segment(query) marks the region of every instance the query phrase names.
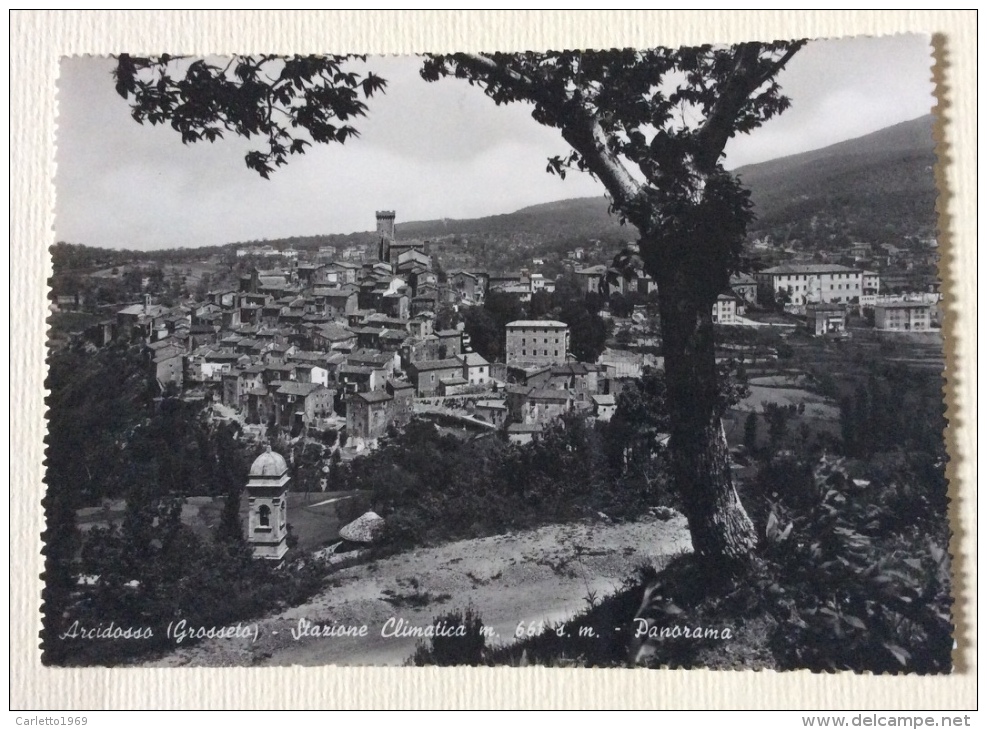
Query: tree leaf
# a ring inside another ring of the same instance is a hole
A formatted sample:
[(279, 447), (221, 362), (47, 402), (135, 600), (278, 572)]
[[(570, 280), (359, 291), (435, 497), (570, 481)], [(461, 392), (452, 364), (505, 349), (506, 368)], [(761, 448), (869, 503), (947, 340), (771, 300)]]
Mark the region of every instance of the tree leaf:
[(895, 644), (885, 642), (883, 645), (894, 657), (902, 666), (907, 666), (908, 662), (911, 658), (911, 655), (903, 648)]

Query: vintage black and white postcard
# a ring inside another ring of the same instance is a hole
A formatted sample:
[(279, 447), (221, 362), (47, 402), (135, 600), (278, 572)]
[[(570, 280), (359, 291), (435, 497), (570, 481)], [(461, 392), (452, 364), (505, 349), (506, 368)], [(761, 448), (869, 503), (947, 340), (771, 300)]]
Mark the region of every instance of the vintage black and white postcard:
[(938, 674), (951, 672), (954, 630), (946, 469), (943, 319), (931, 37), (908, 35), (640, 48), (411, 56), (159, 55), (67, 56), (60, 61), (48, 352), (42, 663), (67, 667), (504, 666), (759, 669)]

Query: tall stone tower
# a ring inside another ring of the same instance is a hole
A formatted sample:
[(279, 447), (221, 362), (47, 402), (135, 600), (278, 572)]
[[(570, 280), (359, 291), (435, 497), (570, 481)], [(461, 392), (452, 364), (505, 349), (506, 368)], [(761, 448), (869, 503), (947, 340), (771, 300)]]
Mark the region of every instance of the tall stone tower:
[(285, 459), (268, 446), (265, 452), (258, 456), (251, 466), (246, 487), (249, 509), (247, 542), (253, 547), (253, 558), (281, 560), (287, 552), (287, 521), (286, 517), (288, 484), (290, 480)]
[(376, 228), (379, 241), (379, 261), (390, 263), (390, 248), (395, 239), (394, 227), (395, 215), (395, 211), (388, 211), (376, 211)]

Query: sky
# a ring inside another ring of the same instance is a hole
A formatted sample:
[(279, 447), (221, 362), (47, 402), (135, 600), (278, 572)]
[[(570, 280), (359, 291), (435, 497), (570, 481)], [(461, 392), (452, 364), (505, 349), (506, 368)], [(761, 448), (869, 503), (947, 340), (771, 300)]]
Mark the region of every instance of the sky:
[[(568, 151), (557, 130), (539, 125), (530, 116), (531, 107), (520, 103), (497, 106), (477, 88), (455, 78), (427, 84), (418, 75), (420, 61), (412, 57), (369, 57), (367, 66), (389, 82), (385, 93), (370, 99), (368, 116), (353, 121), (361, 136), (344, 144), (315, 145), (265, 180), (243, 163), (250, 142), (234, 138), (185, 146), (171, 127), (140, 125), (131, 119), (128, 105), (114, 90), (111, 59), (75, 56), (61, 61), (58, 96), (55, 240), (101, 247), (141, 249), (207, 246), (243, 241), (373, 230), (376, 209), (396, 210), (399, 235), (401, 221), (477, 217), (506, 213), (537, 203), (604, 194), (604, 188), (587, 174), (571, 172), (564, 181), (545, 172), (548, 157)], [(730, 141), (725, 152), (727, 169), (827, 146), (929, 113), (934, 105), (929, 38), (920, 34), (812, 42), (792, 59), (778, 80), (793, 106), (755, 131)]]

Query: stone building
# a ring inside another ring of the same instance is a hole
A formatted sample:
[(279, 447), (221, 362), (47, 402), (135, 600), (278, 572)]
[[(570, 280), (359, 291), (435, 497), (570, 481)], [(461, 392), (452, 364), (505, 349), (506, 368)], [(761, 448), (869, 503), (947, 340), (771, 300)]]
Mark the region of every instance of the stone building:
[(880, 275), (874, 271), (862, 271), (862, 293), (867, 296), (878, 295), (880, 292)]
[(610, 421), (616, 411), (616, 400), (614, 396), (609, 394), (597, 394), (592, 396), (593, 408), (593, 414), (599, 421)]
[(269, 386), (269, 391), (273, 394), (275, 419), (277, 425), (287, 428), (299, 428), (309, 425), (318, 418), (324, 418), (333, 415), (333, 401), (335, 391), (317, 383), (288, 381), (272, 381)]
[(506, 430), (509, 442), (515, 444), (521, 445), (530, 443), (542, 433), (542, 426), (538, 424), (513, 423), (508, 426)]
[(566, 354), (569, 348), (569, 326), (563, 322), (552, 320), (519, 320), (506, 324), (506, 361), (508, 365), (520, 363), (553, 365), (566, 363)]
[(475, 418), (489, 422), (498, 427), (502, 426), (506, 423), (508, 411), (505, 401), (492, 399), (477, 400), (473, 414)]
[(347, 431), (349, 436), (369, 439), (378, 438), (384, 435), (389, 424), (392, 407), (393, 395), (384, 390), (355, 393), (348, 396), (346, 407)]
[(459, 295), (460, 299), (468, 302), (472, 302), (477, 300), (482, 291), (479, 286), (477, 277), (473, 274), (469, 272), (460, 270), (449, 273), (448, 281), (450, 285)]
[(432, 396), (438, 394), (443, 380), (452, 380), (462, 377), (463, 367), (462, 361), (455, 357), (436, 360), (408, 363), (408, 372), (409, 378), (414, 385), (418, 396)]
[(588, 294), (600, 294), (605, 288), (605, 279), (607, 272), (607, 267), (602, 265), (597, 265), (577, 270), (574, 272), (579, 279), (583, 293)]
[(155, 379), (162, 392), (170, 385), (179, 389), (183, 387), (184, 369), (184, 361), (185, 357), (183, 348), (173, 345), (169, 345), (156, 351), (153, 357)]
[(738, 273), (731, 276), (729, 281), (730, 289), (748, 303), (752, 304), (757, 302), (757, 280), (749, 274), (743, 273)]
[(490, 382), (489, 366), (489, 362), (478, 353), (471, 352), (458, 355), (458, 357), (463, 363), (463, 377), (469, 385), (485, 385)]
[(573, 407), (573, 397), (568, 391), (549, 388), (540, 388), (509, 386), (506, 392), (506, 403), (509, 418), (512, 423), (532, 424), (537, 423), (542, 424), (568, 413)]

